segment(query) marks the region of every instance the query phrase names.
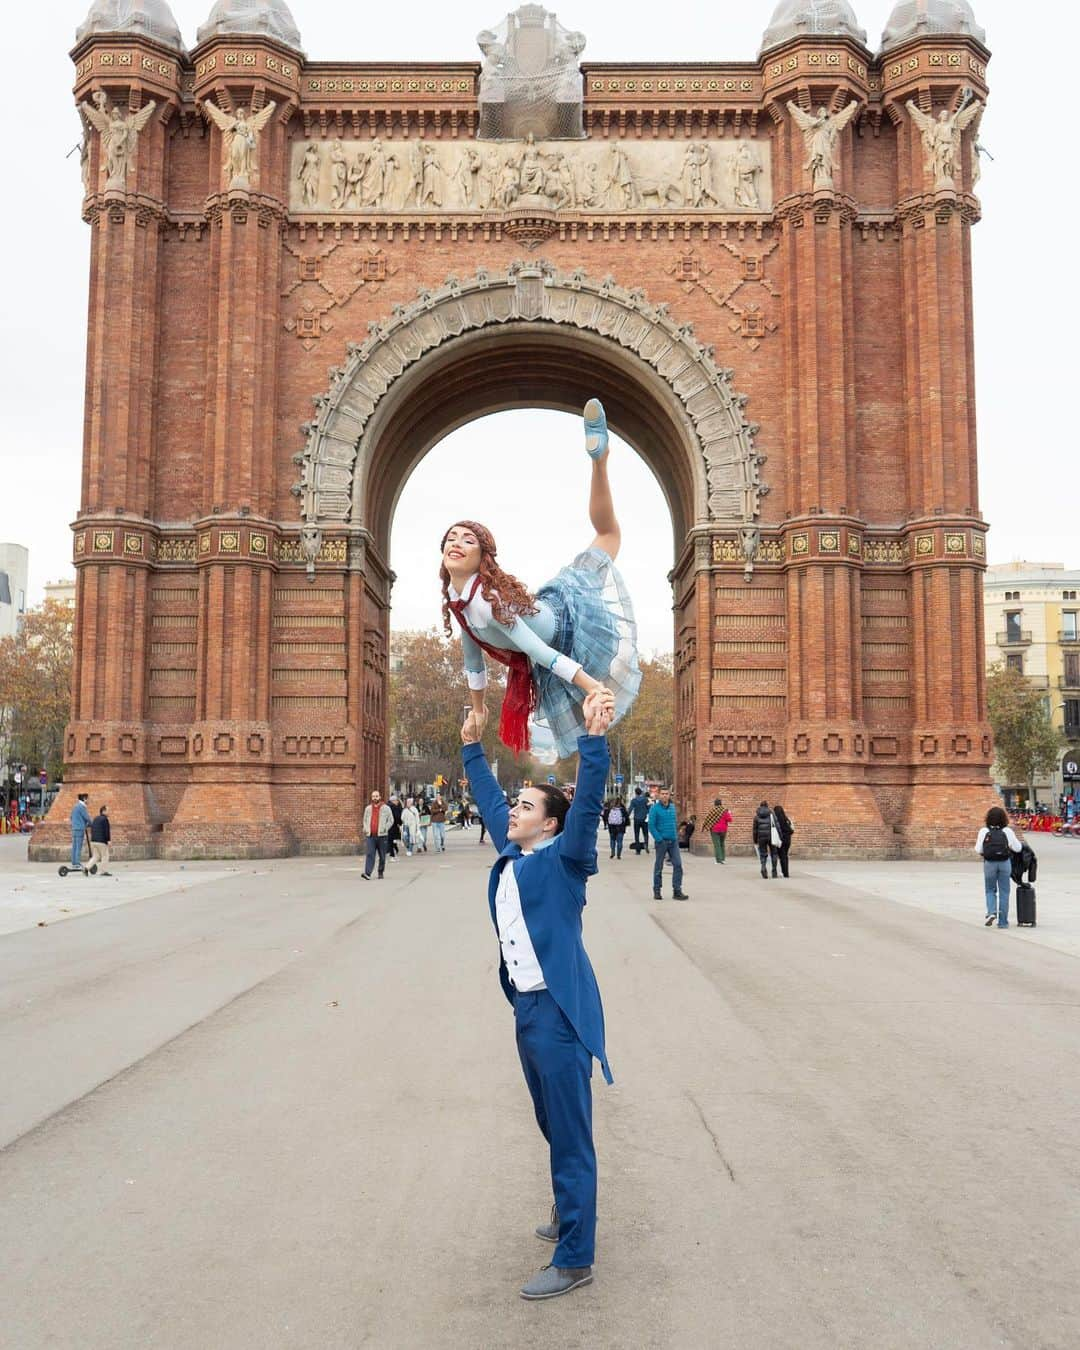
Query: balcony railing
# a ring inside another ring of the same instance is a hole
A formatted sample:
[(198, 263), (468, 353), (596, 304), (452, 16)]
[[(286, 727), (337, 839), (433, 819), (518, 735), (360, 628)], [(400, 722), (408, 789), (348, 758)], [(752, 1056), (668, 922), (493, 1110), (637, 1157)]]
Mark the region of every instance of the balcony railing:
[(1030, 687), (1037, 690), (1049, 690), (1050, 686), (1050, 677), (1047, 675), (1028, 675), (1026, 678)]
[(1010, 647), (1030, 645), (1032, 640), (1031, 630), (1015, 630), (1011, 632), (999, 632), (996, 636), (997, 645), (1001, 647)]
[(1062, 675), (1058, 677), (1057, 684), (1058, 689), (1064, 691), (1075, 691), (1080, 695), (1080, 677), (1076, 678), (1071, 678), (1067, 675)]
[(1080, 644), (1080, 632), (1074, 631), (1059, 631), (1058, 636), (1059, 643), (1066, 644)]

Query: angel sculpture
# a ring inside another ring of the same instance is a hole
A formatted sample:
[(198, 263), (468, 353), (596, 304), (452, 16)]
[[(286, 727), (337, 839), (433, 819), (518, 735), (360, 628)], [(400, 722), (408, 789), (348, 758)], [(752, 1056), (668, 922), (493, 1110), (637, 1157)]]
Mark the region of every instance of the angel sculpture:
[(807, 159), (803, 167), (810, 172), (813, 191), (831, 191), (835, 188), (833, 178), (836, 155), (836, 148), (840, 133), (853, 118), (859, 107), (858, 101), (852, 101), (838, 112), (830, 114), (825, 107), (819, 107), (816, 114), (809, 114), (796, 104), (789, 100), (787, 105), (792, 116), (802, 132), (807, 152)]
[(921, 134), (924, 148), (926, 169), (934, 174), (934, 191), (957, 191), (956, 179), (961, 161), (961, 134), (981, 113), (983, 106), (978, 100), (973, 100), (951, 115), (946, 108), (940, 111), (936, 120), (921, 109), (910, 99), (906, 103), (910, 114)]
[(93, 95), (93, 104), (81, 103), (80, 109), (86, 119), (100, 133), (106, 169), (106, 190), (125, 190), (128, 171), (133, 163), (138, 135), (148, 122), (156, 106), (153, 99), (136, 112), (125, 114), (116, 104), (109, 111), (107, 95), (99, 89)]
[(256, 113), (250, 114), (245, 106), (239, 106), (234, 117), (209, 100), (205, 100), (203, 106), (225, 138), (226, 154), (230, 172), (229, 189), (248, 189), (255, 171), (258, 137), (269, 121), (277, 104), (272, 100)]

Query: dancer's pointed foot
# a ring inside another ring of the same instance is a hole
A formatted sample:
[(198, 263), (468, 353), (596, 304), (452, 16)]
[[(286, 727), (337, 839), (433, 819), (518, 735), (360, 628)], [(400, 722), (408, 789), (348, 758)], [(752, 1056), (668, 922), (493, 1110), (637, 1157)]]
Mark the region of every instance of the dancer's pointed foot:
[(586, 451), (593, 460), (601, 460), (608, 452), (608, 432), (605, 411), (599, 400), (594, 398), (587, 402), (584, 409), (584, 418), (586, 434)]

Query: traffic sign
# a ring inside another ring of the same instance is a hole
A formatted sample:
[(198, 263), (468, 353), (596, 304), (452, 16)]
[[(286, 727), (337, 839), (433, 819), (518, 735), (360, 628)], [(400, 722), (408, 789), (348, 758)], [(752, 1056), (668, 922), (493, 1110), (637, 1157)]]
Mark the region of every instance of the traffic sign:
[(547, 777), (547, 784), (554, 786), (557, 781), (555, 774), (548, 774)]
[(624, 783), (624, 776), (621, 774), (616, 774), (614, 777), (614, 781), (616, 785), (620, 785)]

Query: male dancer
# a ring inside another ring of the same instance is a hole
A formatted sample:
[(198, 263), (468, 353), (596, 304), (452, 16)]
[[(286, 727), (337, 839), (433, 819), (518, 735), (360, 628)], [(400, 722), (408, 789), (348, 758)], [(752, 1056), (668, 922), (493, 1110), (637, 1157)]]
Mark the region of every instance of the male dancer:
[(586, 731), (578, 740), (579, 772), (573, 804), (556, 788), (544, 785), (524, 789), (511, 812), (479, 745), (476, 718), (471, 712), (462, 729), (464, 768), (499, 856), (491, 871), (488, 900), (501, 947), (500, 982), (514, 1009), (518, 1051), (540, 1129), (548, 1143), (554, 1199), (550, 1223), (536, 1229), (537, 1236), (556, 1244), (553, 1260), (519, 1291), (524, 1299), (551, 1299), (591, 1282), (595, 1235), (597, 1174), (592, 1132), (591, 1074), (594, 1056), (600, 1063), (606, 1082), (612, 1081), (604, 1046), (603, 1012), (596, 980), (582, 941), (581, 917), (588, 877), (597, 872), (597, 825), (610, 761), (605, 736), (611, 717), (610, 701), (601, 693), (590, 693), (582, 704)]

